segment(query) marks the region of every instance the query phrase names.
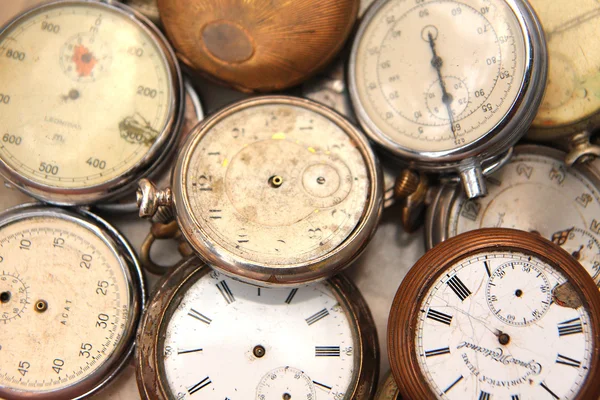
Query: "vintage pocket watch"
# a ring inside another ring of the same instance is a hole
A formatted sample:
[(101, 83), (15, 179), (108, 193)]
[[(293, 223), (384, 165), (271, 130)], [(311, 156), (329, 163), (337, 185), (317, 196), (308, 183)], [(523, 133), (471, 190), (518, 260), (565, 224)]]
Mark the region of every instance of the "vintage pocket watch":
[(382, 183), (375, 157), (367, 141), (354, 126), (333, 111), (308, 100), (284, 96), (265, 96), (242, 101), (225, 108), (199, 124), (189, 136), (177, 159), (172, 178), (172, 187), (159, 192), (148, 180), (140, 182), (138, 197), (140, 216), (148, 217), (166, 209), (173, 212), (183, 235), (194, 250), (214, 268), (242, 280), (263, 285), (297, 285), (329, 277), (347, 266), (362, 252), (375, 231), (382, 209)]
[(445, 185), (431, 193), (432, 203), (427, 210), (425, 227), (428, 249), (448, 238), (470, 230), (487, 227), (498, 227), (513, 228), (537, 233), (559, 245), (568, 252), (586, 269), (596, 282), (600, 284), (600, 177), (595, 169), (586, 165), (578, 165), (569, 169), (564, 162), (565, 153), (548, 147), (535, 145), (521, 145), (515, 147), (515, 155), (501, 170), (488, 177), (489, 194), (484, 198), (468, 200), (456, 185)]
[(113, 199), (132, 189), (137, 180), (153, 172), (168, 155), (176, 141), (183, 115), (181, 77), (174, 54), (160, 32), (143, 17), (120, 3), (108, 4), (95, 1), (75, 0), (55, 2), (37, 7), (20, 15), (5, 27), (0, 34), (0, 79), (3, 83), (0, 96), (0, 124), (3, 128), (0, 144), (0, 173), (20, 189), (37, 198), (52, 203), (66, 205), (88, 204)]
[(133, 250), (117, 231), (101, 219), (86, 211), (66, 211), (62, 209), (31, 204), (14, 208), (0, 214), (0, 327), (0, 398), (19, 399), (78, 399), (86, 397), (102, 388), (120, 372), (133, 351), (135, 334), (145, 300), (143, 278)]
[(402, 396), (409, 399), (597, 399), (600, 395), (600, 345), (600, 294), (591, 278), (573, 257), (558, 246), (532, 233), (507, 229), (492, 228), (468, 232), (447, 240), (426, 253), (409, 272), (398, 289), (391, 309), (388, 327), (388, 345), (391, 368)]
[(548, 49), (549, 67), (547, 87), (544, 97), (527, 137), (533, 140), (544, 141), (560, 141), (569, 151), (565, 160), (568, 165), (581, 161), (585, 161), (600, 155), (600, 146), (590, 144), (590, 135), (593, 130), (600, 128), (600, 48), (597, 43), (600, 32), (600, 7), (597, 1), (590, 0), (560, 1), (530, 0), (532, 5), (543, 24)]
[(391, 156), (420, 171), (459, 177), (469, 198), (485, 195), (484, 171), (505, 161), (507, 152), (527, 130), (542, 98), (547, 70), (547, 58), (541, 26), (527, 2), (519, 0), (417, 1), (379, 0), (370, 7), (360, 24), (350, 55), (348, 76), (350, 96), (358, 121), (369, 137)]
[(372, 398), (376, 387), (379, 365), (379, 354), (376, 331), (369, 309), (357, 288), (343, 274), (322, 282), (295, 288), (261, 288), (233, 280), (209, 268), (196, 257), (185, 260), (159, 283), (142, 318), (137, 337), (136, 366), (139, 390), (144, 399), (182, 399), (197, 393), (205, 399), (288, 399), (366, 400)]

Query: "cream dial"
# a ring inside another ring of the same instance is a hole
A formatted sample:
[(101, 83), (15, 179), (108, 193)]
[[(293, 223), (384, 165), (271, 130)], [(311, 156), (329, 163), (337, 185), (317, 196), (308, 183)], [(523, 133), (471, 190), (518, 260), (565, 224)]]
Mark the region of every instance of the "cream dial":
[(159, 345), (159, 352), (163, 357), (159, 365), (165, 377), (164, 383), (174, 399), (193, 398), (242, 400), (251, 399), (263, 400), (280, 399), (293, 400), (348, 399), (357, 379), (357, 340), (352, 319), (328, 283), (320, 283), (292, 289), (272, 289), (260, 288), (229, 279), (219, 273), (210, 272), (191, 284), (171, 306), (162, 322)]
[[(93, 388), (115, 361), (115, 353), (124, 351), (126, 331), (131, 324), (132, 312), (130, 281), (120, 258), (103, 240), (87, 227), (66, 219), (54, 217), (30, 217), (7, 224), (0, 228), (0, 285), (0, 333), (0, 398), (9, 390), (30, 393), (65, 390), (62, 395), (70, 398), (78, 396)], [(92, 377), (93, 382), (84, 385), (88, 388), (82, 393), (69, 392), (69, 387)]]
[[(430, 386), (440, 399), (477, 399), (481, 400), (500, 399), (574, 399), (588, 376), (593, 346), (590, 318), (585, 307), (572, 308), (560, 306), (556, 301), (546, 306), (546, 311), (536, 314), (544, 305), (538, 295), (540, 284), (544, 285), (547, 293), (566, 282), (564, 275), (536, 257), (517, 252), (491, 252), (469, 257), (458, 262), (443, 273), (428, 290), (422, 303), (416, 331), (416, 349), (419, 365)], [(489, 306), (491, 300), (485, 287), (494, 284), (498, 290), (496, 303), (502, 303), (503, 310), (495, 310)], [(530, 321), (520, 326), (504, 320), (510, 307), (510, 313)], [(515, 284), (522, 290), (522, 295), (516, 296), (513, 291)], [(510, 292), (502, 294), (506, 284)]]
[(172, 85), (166, 58), (148, 30), (128, 15), (104, 4), (93, 2), (65, 2), (42, 7), (24, 15), (6, 28), (0, 35), (0, 105), (0, 124), (2, 128), (0, 146), (0, 161), (16, 173), (38, 184), (58, 188), (86, 188), (103, 184), (121, 176), (129, 171), (145, 157), (171, 117)]
[(448, 228), (448, 236), (452, 237), (464, 232), (486, 227), (503, 227), (535, 232), (561, 246), (583, 265), (597, 283), (600, 283), (600, 195), (596, 185), (589, 176), (576, 169), (566, 167), (563, 162), (547, 155), (528, 153), (521, 153), (514, 156), (508, 164), (488, 179), (489, 194), (485, 197), (475, 200), (467, 200), (461, 195), (451, 206)]
[(381, 137), (378, 141), (412, 152), (438, 152), (452, 150), (474, 142), (485, 136), (507, 117), (520, 93), (524, 78), (527, 57), (523, 31), (513, 10), (506, 2), (497, 0), (468, 0), (462, 1), (444, 0), (408, 1), (392, 0), (382, 4), (366, 28), (358, 43), (355, 61), (359, 116)]
[(308, 262), (324, 256), (338, 248), (352, 233), (363, 218), (370, 201), (369, 194), (374, 183), (366, 160), (353, 139), (340, 127), (323, 115), (299, 106), (275, 103), (248, 107), (229, 115), (212, 126), (189, 150), (190, 158), (183, 169), (185, 175), (183, 196), (193, 220), (213, 248), (213, 242), (234, 257), (256, 263), (283, 266)]
[(546, 90), (542, 104), (533, 123), (534, 127), (543, 129), (572, 124), (587, 119), (600, 111), (600, 50), (596, 40), (600, 32), (600, 4), (595, 0), (559, 1), (532, 0), (531, 3), (544, 25), (549, 55), (549, 76)]

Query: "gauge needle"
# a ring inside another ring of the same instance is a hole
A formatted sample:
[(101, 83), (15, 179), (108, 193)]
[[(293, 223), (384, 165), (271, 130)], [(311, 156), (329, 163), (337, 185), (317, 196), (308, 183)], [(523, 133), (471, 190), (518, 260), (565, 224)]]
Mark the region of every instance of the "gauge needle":
[(431, 61), (432, 66), (435, 68), (437, 73), (442, 92), (442, 100), (447, 110), (449, 117), (450, 126), (453, 134), (456, 139), (456, 132), (455, 132), (453, 115), (451, 107), (452, 99), (453, 101), (452, 95), (447, 92), (444, 80), (441, 72), (441, 68), (443, 64), (442, 58), (438, 56), (436, 50), (433, 35), (429, 31), (428, 37), (431, 50), (433, 54), (433, 57)]

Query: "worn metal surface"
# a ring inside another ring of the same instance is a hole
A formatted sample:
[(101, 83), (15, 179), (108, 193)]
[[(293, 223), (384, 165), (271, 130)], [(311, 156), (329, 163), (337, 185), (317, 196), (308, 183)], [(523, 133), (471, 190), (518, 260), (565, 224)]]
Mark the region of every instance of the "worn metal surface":
[[(394, 295), (400, 283), (410, 268), (424, 252), (424, 243), (422, 229), (412, 234), (405, 233), (400, 224), (400, 211), (397, 206), (385, 210), (377, 232), (364, 253), (346, 272), (358, 287), (369, 305), (376, 324), (381, 352), (380, 376), (382, 380), (389, 371), (386, 334), (388, 316)], [(195, 78), (193, 83), (199, 94), (206, 112), (210, 113), (231, 102), (247, 97), (247, 95)], [(133, 363), (131, 363), (111, 385), (94, 397), (94, 400), (134, 400), (140, 398), (137, 388)], [(150, 228), (150, 223), (134, 215), (109, 215), (102, 215), (120, 230), (138, 252)], [(0, 8), (0, 26), (19, 11), (41, 2), (40, 0), (14, 0), (9, 2), (4, 0)], [(4, 209), (25, 201), (29, 198), (14, 190), (10, 190), (0, 184), (0, 208)], [(164, 260), (172, 261), (177, 253), (176, 246), (166, 247), (171, 252), (155, 257), (157, 262)], [(150, 290), (159, 278), (147, 274), (147, 284)]]

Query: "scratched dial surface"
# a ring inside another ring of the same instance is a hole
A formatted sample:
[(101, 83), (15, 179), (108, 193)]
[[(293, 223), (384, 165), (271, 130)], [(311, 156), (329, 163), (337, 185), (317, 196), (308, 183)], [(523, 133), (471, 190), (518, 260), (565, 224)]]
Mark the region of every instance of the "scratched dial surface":
[(205, 274), (179, 294), (166, 312), (167, 318), (162, 321), (158, 352), (164, 355), (158, 367), (169, 392), (177, 399), (192, 398), (243, 400), (300, 399), (307, 400), (324, 399), (339, 400), (349, 398), (348, 390), (355, 385), (358, 370), (356, 329), (348, 310), (340, 303), (334, 289), (326, 282), (290, 289), (273, 289), (259, 288), (230, 279), (216, 272)]
[(600, 4), (595, 0), (557, 1), (531, 0), (531, 3), (544, 26), (549, 56), (549, 74), (545, 96), (532, 126), (540, 128), (563, 126), (584, 120), (600, 111), (600, 49), (597, 45), (596, 39), (600, 33)]
[(452, 237), (464, 232), (486, 227), (504, 227), (536, 232), (561, 246), (583, 265), (597, 283), (600, 283), (600, 195), (597, 187), (589, 176), (573, 168), (569, 169), (558, 159), (546, 155), (530, 153), (521, 153), (514, 156), (510, 162), (488, 179), (488, 196), (475, 200), (466, 200), (462, 195), (451, 205), (447, 236)]
[[(593, 344), (589, 315), (584, 307), (572, 308), (560, 306), (557, 302), (548, 301), (554, 288), (566, 282), (563, 274), (541, 260), (518, 252), (490, 252), (468, 257), (457, 262), (433, 282), (422, 302), (416, 332), (416, 349), (419, 365), (426, 379), (438, 398), (447, 399), (573, 399), (588, 376)], [(488, 289), (492, 285), (496, 285), (494, 295)], [(501, 304), (502, 310), (489, 306)], [(512, 323), (504, 322), (508, 318)]]
[(63, 3), (42, 7), (22, 17), (0, 34), (0, 79), (3, 83), (0, 93), (0, 124), (3, 128), (0, 144), (0, 160), (18, 173), (37, 183), (58, 188), (84, 188), (98, 185), (116, 178), (131, 170), (147, 153), (168, 122), (172, 92), (169, 72), (165, 58), (156, 42), (145, 29), (129, 16), (100, 3), (88, 2), (84, 3)]
[(11, 223), (0, 228), (0, 303), (0, 398), (3, 387), (28, 392), (39, 392), (63, 389), (80, 382), (108, 366), (108, 361), (123, 344), (123, 335), (131, 317), (129, 280), (117, 255), (100, 237), (86, 227), (65, 219), (53, 217), (31, 217)]
[(263, 105), (254, 105), (236, 112), (219, 121), (200, 139), (192, 150), (185, 174), (184, 193), (192, 217), (208, 238), (236, 257), (253, 262), (281, 266), (308, 262), (328, 254), (342, 244), (364, 217), (372, 182), (364, 155), (351, 137), (339, 126), (325, 116), (300, 106), (274, 103)]
[(356, 69), (355, 84), (359, 101), (359, 114), (384, 142), (411, 151), (449, 151), (476, 141), (492, 131), (507, 115), (519, 95), (524, 78), (526, 57), (523, 33), (514, 11), (502, 0), (438, 0), (414, 1), (392, 0), (382, 5), (370, 21), (359, 40), (355, 56)]

